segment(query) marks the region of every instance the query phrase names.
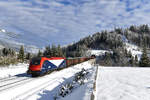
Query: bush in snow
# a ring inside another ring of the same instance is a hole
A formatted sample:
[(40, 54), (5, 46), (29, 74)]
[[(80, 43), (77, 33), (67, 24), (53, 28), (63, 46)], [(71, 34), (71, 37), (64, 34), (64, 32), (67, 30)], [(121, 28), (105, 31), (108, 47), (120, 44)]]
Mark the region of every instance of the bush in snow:
[(73, 86), (73, 84), (72, 83), (68, 83), (64, 85), (62, 85), (60, 90), (59, 95), (63, 97), (67, 95), (67, 94), (72, 92)]
[(89, 72), (88, 72), (83, 68), (80, 72), (76, 73), (72, 81), (72, 82), (67, 83), (61, 86), (58, 93), (60, 95), (56, 95), (55, 94), (54, 99), (55, 100), (58, 98), (60, 97), (58, 96), (64, 97), (72, 92), (75, 88), (79, 87), (79, 86), (84, 84), (84, 80), (86, 79), (87, 75)]
[(80, 85), (84, 84), (85, 77), (88, 73), (83, 67), (82, 71), (79, 72), (75, 74), (74, 81), (79, 83)]
[(18, 61), (17, 58), (8, 56), (9, 57), (0, 57), (0, 66), (6, 66), (12, 64), (17, 64)]

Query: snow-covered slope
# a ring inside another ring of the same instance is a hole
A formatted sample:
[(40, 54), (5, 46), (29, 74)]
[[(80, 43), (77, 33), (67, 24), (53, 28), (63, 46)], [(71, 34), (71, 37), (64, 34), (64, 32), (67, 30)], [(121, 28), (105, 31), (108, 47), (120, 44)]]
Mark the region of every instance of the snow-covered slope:
[(141, 48), (136, 45), (132, 43), (130, 43), (130, 41), (123, 35), (121, 35), (123, 43), (124, 43), (124, 45), (128, 52), (132, 52), (131, 53), (134, 58), (137, 54), (138, 60), (140, 60), (142, 52)]
[(104, 50), (89, 50), (88, 49), (87, 54), (92, 55), (101, 56), (99, 55), (104, 55), (106, 51), (107, 52), (113, 53), (111, 52), (113, 51)]
[(137, 55), (138, 59), (138, 61), (141, 57), (142, 52), (141, 48), (140, 48), (137, 46), (133, 44), (127, 42), (125, 43), (125, 47), (129, 53), (129, 50), (135, 58), (135, 55)]
[(150, 100), (150, 68), (146, 68), (132, 67), (134, 68), (128, 67), (103, 67), (99, 66), (96, 84), (96, 93), (95, 95), (96, 99), (94, 100)]

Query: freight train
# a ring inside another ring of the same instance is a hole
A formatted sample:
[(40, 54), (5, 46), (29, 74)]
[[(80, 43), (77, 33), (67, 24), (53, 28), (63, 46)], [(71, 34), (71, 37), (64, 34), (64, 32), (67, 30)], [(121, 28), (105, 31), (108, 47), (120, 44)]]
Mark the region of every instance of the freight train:
[(81, 63), (82, 62), (86, 61), (93, 58), (94, 57), (82, 57), (72, 58), (56, 57), (35, 57), (31, 59), (27, 73), (27, 74), (31, 74), (33, 78), (34, 77), (36, 76), (45, 75), (47, 73), (52, 72), (52, 71), (61, 69), (67, 67), (77, 64)]

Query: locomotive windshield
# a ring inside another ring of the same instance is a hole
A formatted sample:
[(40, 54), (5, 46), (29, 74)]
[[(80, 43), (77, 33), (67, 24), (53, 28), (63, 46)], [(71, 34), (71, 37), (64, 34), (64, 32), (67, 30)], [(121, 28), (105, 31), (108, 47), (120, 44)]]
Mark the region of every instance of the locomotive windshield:
[(30, 64), (33, 65), (39, 65), (41, 60), (41, 58), (34, 58), (32, 59)]

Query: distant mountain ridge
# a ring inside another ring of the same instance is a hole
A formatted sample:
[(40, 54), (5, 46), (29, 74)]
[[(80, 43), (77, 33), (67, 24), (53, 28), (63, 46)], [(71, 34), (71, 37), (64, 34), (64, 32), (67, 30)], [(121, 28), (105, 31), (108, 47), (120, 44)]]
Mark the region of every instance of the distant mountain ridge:
[(12, 32), (8, 32), (8, 31), (4, 29), (0, 29), (0, 49), (5, 48), (11, 48), (17, 51), (19, 51), (21, 45), (24, 45), (25, 52), (36, 53), (38, 52), (39, 48), (33, 45), (29, 45), (22, 43), (18, 42), (17, 39), (21, 36), (17, 34)]

